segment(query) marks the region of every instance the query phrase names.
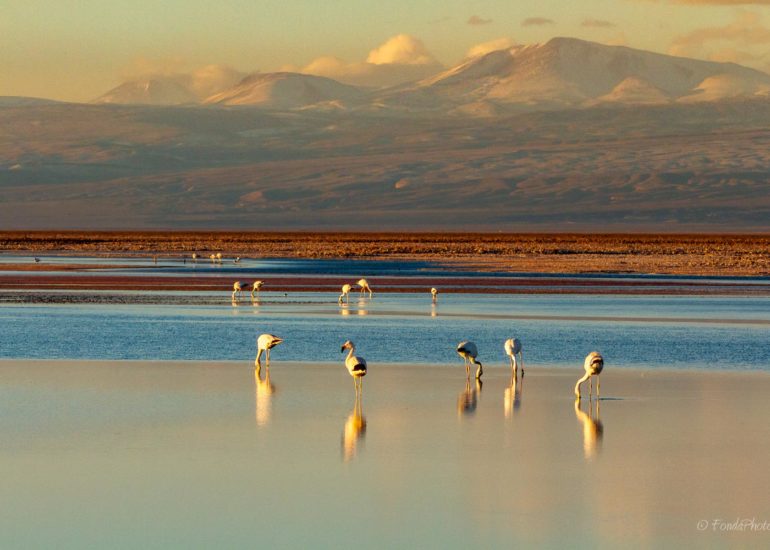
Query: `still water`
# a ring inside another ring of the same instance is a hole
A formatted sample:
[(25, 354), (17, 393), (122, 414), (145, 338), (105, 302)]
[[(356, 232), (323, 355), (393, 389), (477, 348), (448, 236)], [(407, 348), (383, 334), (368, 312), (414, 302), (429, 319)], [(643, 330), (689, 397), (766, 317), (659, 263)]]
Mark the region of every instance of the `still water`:
[(339, 306), (330, 293), (263, 293), (257, 303), (246, 298), (234, 306), (223, 292), (220, 305), (196, 305), (203, 293), (179, 292), (183, 305), (137, 304), (131, 300), (151, 293), (125, 293), (126, 304), (100, 304), (0, 305), (0, 359), (254, 360), (256, 336), (267, 331), (285, 338), (285, 343), (274, 351), (273, 359), (312, 362), (339, 361), (339, 345), (350, 338), (371, 363), (454, 364), (460, 361), (453, 349), (458, 342), (469, 339), (478, 343), (481, 361), (491, 366), (504, 364), (502, 341), (515, 335), (524, 342), (524, 364), (575, 367), (590, 350), (601, 350), (609, 366), (620, 367), (770, 370), (770, 297), (711, 296), (519, 295), (441, 294), (437, 305), (431, 304), (430, 295), (378, 293), (371, 300), (352, 295), (350, 305)]

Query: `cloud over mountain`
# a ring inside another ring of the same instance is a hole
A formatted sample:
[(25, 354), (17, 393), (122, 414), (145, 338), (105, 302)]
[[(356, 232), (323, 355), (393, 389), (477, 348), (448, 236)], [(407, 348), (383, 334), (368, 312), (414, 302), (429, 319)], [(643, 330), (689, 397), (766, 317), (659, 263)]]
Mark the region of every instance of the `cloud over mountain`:
[(304, 67), (298, 68), (286, 67), (290, 70), (334, 79), (347, 84), (375, 87), (387, 87), (424, 78), (444, 69), (419, 39), (404, 34), (392, 37), (379, 46), (370, 51), (366, 61), (348, 62), (333, 56), (324, 56), (317, 58)]

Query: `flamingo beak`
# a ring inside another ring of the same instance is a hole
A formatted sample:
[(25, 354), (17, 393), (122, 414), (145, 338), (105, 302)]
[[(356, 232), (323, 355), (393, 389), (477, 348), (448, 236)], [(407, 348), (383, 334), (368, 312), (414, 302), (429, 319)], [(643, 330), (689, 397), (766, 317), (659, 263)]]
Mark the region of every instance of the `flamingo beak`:
[(345, 348), (344, 344), (341, 348), (341, 353), (344, 352)]

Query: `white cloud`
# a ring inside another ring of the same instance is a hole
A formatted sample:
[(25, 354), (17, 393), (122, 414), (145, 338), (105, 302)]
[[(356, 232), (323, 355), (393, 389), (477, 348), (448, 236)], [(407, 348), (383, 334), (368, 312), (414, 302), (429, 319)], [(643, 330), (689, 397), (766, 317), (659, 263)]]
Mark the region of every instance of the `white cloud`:
[(672, 42), (669, 48), (669, 53), (673, 55), (706, 59), (717, 61), (729, 61), (745, 63), (760, 68), (767, 69), (766, 60), (766, 51), (770, 43), (770, 29), (763, 24), (762, 16), (756, 12), (740, 11), (734, 20), (722, 26), (700, 28), (676, 37)]
[(367, 86), (384, 87), (417, 80), (431, 76), (442, 70), (443, 66), (434, 58), (420, 40), (410, 36), (401, 34), (391, 38), (370, 52), (366, 61), (348, 62), (333, 56), (324, 56), (317, 58), (302, 68), (287, 66), (282, 69), (331, 78), (349, 84)]
[(512, 39), (505, 37), (504, 37), (472, 46), (466, 53), (466, 58), (477, 57), (495, 51), (510, 48), (517, 44)]
[(420, 39), (405, 34), (399, 34), (389, 39), (384, 43), (370, 52), (367, 58), (367, 63), (378, 65), (392, 64), (411, 65), (432, 65), (438, 63), (435, 59), (428, 51)]

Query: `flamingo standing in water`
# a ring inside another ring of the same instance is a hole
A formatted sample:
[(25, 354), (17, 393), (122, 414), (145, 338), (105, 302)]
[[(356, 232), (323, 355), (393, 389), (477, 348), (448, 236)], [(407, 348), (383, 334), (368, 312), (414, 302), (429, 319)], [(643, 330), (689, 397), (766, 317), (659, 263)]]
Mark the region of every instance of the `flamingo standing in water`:
[(584, 364), (585, 375), (577, 381), (574, 392), (575, 392), (576, 399), (581, 400), (580, 387), (586, 380), (589, 380), (589, 399), (592, 395), (592, 376), (597, 376), (597, 399), (599, 398), (600, 386), (599, 374), (602, 372), (604, 364), (602, 355), (598, 352), (595, 351), (588, 354), (585, 359)]
[(482, 364), (477, 359), (478, 353), (476, 344), (470, 341), (464, 341), (457, 345), (456, 352), (462, 357), (463, 357), (466, 369), (466, 374), (469, 379), (470, 375), (470, 367), (472, 363), (477, 365), (476, 378), (480, 379), (483, 373)]
[(349, 303), (349, 294), (352, 288), (350, 284), (344, 284), (341, 288), (341, 294), (338, 299), (338, 304), (342, 304), (343, 297), (345, 297), (346, 303)]
[(432, 296), (432, 303), (437, 303), (437, 296), (438, 292), (436, 288), (434, 287), (432, 288), (431, 288), (430, 292)]
[(360, 292), (362, 295), (365, 291), (369, 293), (369, 298), (371, 299), (373, 293), (369, 285), (367, 280), (365, 278), (361, 278), (356, 284), (360, 287)]
[(258, 294), (264, 283), (262, 280), (258, 280), (253, 283), (251, 289), (251, 295), (252, 301), (254, 298), (254, 291)]
[(248, 289), (250, 285), (246, 282), (240, 281), (236, 281), (233, 285), (232, 301), (236, 301), (236, 294), (239, 299), (242, 295), (242, 291)]
[(266, 363), (269, 369), (270, 354), (270, 350), (277, 345), (283, 342), (283, 339), (274, 335), (268, 334), (261, 334), (257, 340), (257, 347), (258, 351), (255, 362), (255, 366), (261, 366), (260, 359), (263, 352), (265, 352), (266, 358)]
[(355, 346), (353, 342), (348, 340), (341, 346), (341, 353), (348, 349), (349, 353), (345, 359), (345, 365), (353, 379), (357, 394), (362, 391), (363, 378), (367, 372), (367, 364), (365, 359), (359, 356), (355, 356)]
[[(505, 341), (504, 346), (505, 353), (509, 358), (514, 372), (518, 372), (518, 365), (521, 361), (522, 375), (524, 374), (523, 359), (521, 352), (522, 348), (522, 345), (520, 340), (516, 338), (512, 338)], [(516, 355), (520, 358), (517, 361)]]

